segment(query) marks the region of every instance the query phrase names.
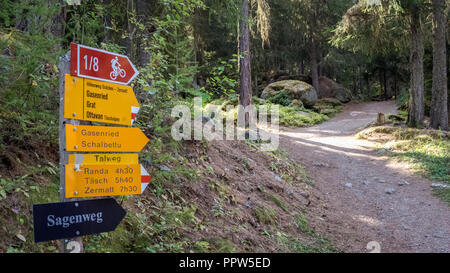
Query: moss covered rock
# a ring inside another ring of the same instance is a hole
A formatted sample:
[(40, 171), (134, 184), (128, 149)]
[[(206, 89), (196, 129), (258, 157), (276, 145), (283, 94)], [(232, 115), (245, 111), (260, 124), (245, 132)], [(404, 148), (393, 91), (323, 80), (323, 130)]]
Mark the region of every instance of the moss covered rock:
[(269, 99), (278, 95), (282, 93), (286, 94), (291, 100), (300, 100), (305, 106), (310, 107), (314, 106), (318, 99), (317, 93), (313, 86), (301, 81), (293, 80), (287, 80), (285, 81), (281, 81), (273, 83), (266, 87), (263, 92), (261, 96), (264, 99)]

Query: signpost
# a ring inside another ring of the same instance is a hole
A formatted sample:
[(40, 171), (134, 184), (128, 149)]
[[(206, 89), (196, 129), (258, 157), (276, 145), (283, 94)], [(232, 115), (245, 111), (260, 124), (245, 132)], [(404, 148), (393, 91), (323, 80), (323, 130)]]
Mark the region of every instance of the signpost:
[(128, 85), (139, 73), (127, 56), (94, 48), (89, 47), (82, 45), (71, 43), (71, 69), (70, 74), (74, 76), (121, 84)]
[(67, 151), (82, 152), (140, 152), (145, 146), (149, 140), (139, 128), (117, 127), (71, 125), (67, 124), (66, 127), (66, 147)]
[(71, 238), (93, 234), (113, 231), (125, 216), (126, 212), (113, 198), (102, 199), (55, 203), (33, 205), (34, 231), (34, 239), (36, 243), (52, 240)]
[(74, 77), (66, 73), (65, 78), (64, 118), (68, 119), (72, 119), (124, 125), (131, 126), (133, 123), (139, 110), (139, 104), (131, 87), (105, 82), (94, 80)]
[[(140, 152), (149, 140), (139, 128), (98, 126), (88, 126), (86, 122), (98, 122), (131, 126), (139, 110), (139, 104), (131, 87), (127, 86), (139, 73), (127, 56), (85, 46), (71, 43), (71, 52), (60, 58), (59, 70), (60, 74), (59, 94), (60, 98), (59, 123), (60, 183), (59, 195), (60, 203), (33, 205), (34, 228), (35, 242), (63, 239), (61, 243), (61, 252), (67, 252), (72, 245), (76, 252), (83, 252), (82, 236), (98, 233), (113, 231), (124, 217), (126, 213), (113, 198), (88, 200), (84, 198), (124, 195), (136, 195), (142, 193), (151, 181), (151, 176), (139, 163), (138, 154), (127, 154), (123, 152)], [(83, 154), (79, 152), (108, 152), (104, 154), (93, 153)], [(66, 201), (70, 198), (71, 202)]]

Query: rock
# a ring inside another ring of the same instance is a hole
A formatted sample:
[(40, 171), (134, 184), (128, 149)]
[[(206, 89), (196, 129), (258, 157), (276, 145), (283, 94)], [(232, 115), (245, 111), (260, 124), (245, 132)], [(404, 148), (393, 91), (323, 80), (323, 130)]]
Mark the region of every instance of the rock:
[(330, 166), (326, 163), (318, 162), (314, 162), (313, 165), (319, 167), (328, 167)]
[(168, 166), (164, 165), (161, 165), (160, 168), (161, 171), (171, 171), (171, 170)]
[(250, 208), (252, 206), (252, 202), (249, 200), (248, 199), (245, 203), (246, 206)]
[(447, 185), (438, 183), (434, 183), (430, 185), (432, 186), (430, 187), (437, 188), (446, 189), (450, 189), (450, 185)]
[(310, 197), (309, 193), (302, 191), (300, 191), (299, 194), (303, 197), (307, 199)]
[(289, 189), (287, 189), (286, 192), (288, 195), (292, 195), (293, 194), (293, 190)]
[(26, 238), (21, 234), (16, 234), (16, 237), (21, 240), (21, 241), (26, 242)]
[(350, 91), (349, 90), (342, 87), (335, 90), (335, 98), (339, 100), (339, 101), (343, 103), (347, 103), (351, 101), (352, 99), (352, 95)]
[(351, 101), (352, 97), (352, 95), (350, 91), (334, 81), (326, 77), (322, 76), (320, 77), (319, 78), (319, 92), (318, 96), (321, 98), (335, 98), (341, 102), (344, 103)]
[(277, 180), (279, 182), (283, 182), (283, 180), (280, 176), (273, 174), (276, 181)]
[(267, 86), (263, 91), (261, 98), (266, 99), (270, 98), (282, 92), (286, 92), (286, 95), (292, 100), (300, 100), (305, 106), (310, 107), (314, 106), (318, 100), (318, 96), (316, 91), (313, 86), (301, 81), (291, 80), (284, 80), (286, 81), (281, 81), (273, 83)]
[(352, 188), (352, 183), (348, 183), (344, 185), (347, 187), (348, 188)]
[(398, 184), (399, 186), (410, 185), (410, 183), (404, 180), (402, 182), (401, 180)]
[(385, 193), (389, 194), (393, 194), (397, 191), (396, 190), (392, 188), (389, 188), (385, 190)]
[(364, 185), (369, 185), (370, 183), (370, 181), (366, 180), (364, 181), (363, 182)]
[(303, 102), (301, 100), (295, 99), (293, 100), (292, 100), (289, 106), (290, 107), (298, 107), (300, 108), (304, 106)]
[(381, 155), (387, 152), (388, 151), (384, 148), (380, 149), (376, 152), (377, 155)]
[(379, 183), (386, 183), (386, 180), (382, 179), (378, 177), (373, 177), (373, 179), (377, 181)]
[(338, 99), (334, 98), (323, 98), (319, 100), (319, 102), (324, 104), (328, 104), (332, 106), (339, 106), (343, 105)]

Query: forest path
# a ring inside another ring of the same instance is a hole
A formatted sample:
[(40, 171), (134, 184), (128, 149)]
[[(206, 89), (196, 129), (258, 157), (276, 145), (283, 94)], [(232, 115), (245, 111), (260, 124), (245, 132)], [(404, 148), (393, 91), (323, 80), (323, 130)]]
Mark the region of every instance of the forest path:
[[(353, 137), (358, 129), (377, 119), (377, 113), (396, 113), (395, 102), (387, 102), (351, 103), (345, 106), (342, 112), (327, 122), (310, 128), (284, 129), (280, 131), (280, 146), (287, 151), (292, 159), (304, 165), (315, 182), (315, 192), (312, 197), (311, 211), (316, 217), (310, 218), (310, 224), (320, 233), (331, 239), (336, 246), (345, 252), (369, 252), (368, 243), (374, 241), (378, 243), (382, 252), (450, 252), (450, 206), (432, 195), (431, 181), (417, 175), (404, 163), (396, 162), (383, 155), (377, 154), (376, 143)], [(386, 193), (393, 190), (396, 192)]]

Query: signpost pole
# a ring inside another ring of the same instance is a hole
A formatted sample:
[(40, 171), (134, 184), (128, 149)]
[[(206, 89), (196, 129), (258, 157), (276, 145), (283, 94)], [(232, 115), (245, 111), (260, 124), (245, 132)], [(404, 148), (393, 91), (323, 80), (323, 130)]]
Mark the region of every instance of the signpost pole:
[[(59, 153), (60, 181), (59, 196), (60, 202), (66, 202), (65, 193), (65, 166), (69, 161), (69, 152), (66, 151), (66, 135), (65, 124), (79, 125), (79, 121), (67, 119), (64, 118), (64, 108), (65, 86), (65, 74), (70, 73), (70, 51), (64, 56), (60, 57), (59, 70), (60, 81), (59, 84), (59, 96), (60, 100), (59, 111)], [(71, 240), (60, 240), (60, 253), (75, 252), (80, 253), (84, 252), (82, 238), (78, 237)], [(73, 202), (77, 199), (72, 199)]]

